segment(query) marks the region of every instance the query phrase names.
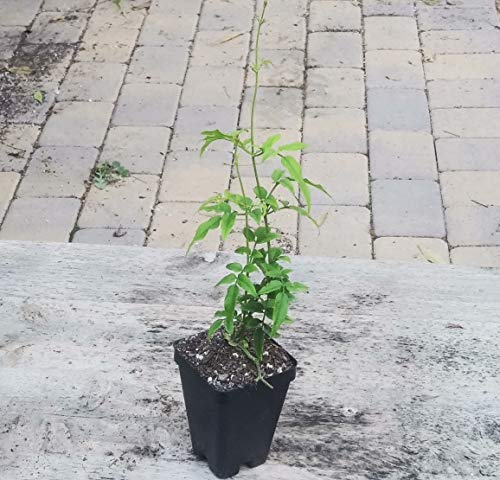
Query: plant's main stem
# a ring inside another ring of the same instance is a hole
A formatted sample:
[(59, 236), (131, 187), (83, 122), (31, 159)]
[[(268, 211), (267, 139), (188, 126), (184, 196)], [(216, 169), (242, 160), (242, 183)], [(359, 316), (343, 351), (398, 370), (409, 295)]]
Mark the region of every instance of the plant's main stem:
[[(260, 40), (262, 29), (265, 19), (265, 13), (268, 5), (268, 1), (264, 0), (262, 11), (260, 16), (258, 19), (258, 24), (256, 36), (255, 49), (254, 78), (254, 84), (252, 101), (251, 106), (250, 129), (251, 149), (251, 158), (254, 175), (257, 187), (260, 187), (260, 181), (256, 164), (256, 158), (257, 154), (255, 146), (255, 114), (260, 76), (261, 65), (259, 63), (259, 54)], [(265, 226), (267, 230), (269, 229), (267, 205), (266, 207), (263, 216)], [(267, 248), (268, 260), (270, 257), (270, 252), (271, 246), (270, 242), (267, 242)]]

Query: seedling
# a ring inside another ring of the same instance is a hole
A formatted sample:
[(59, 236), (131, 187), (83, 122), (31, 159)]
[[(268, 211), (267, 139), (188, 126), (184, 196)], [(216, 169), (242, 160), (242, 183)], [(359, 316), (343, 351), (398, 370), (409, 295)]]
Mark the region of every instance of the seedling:
[(118, 181), (123, 178), (131, 176), (129, 170), (124, 167), (117, 160), (112, 162), (105, 162), (97, 166), (94, 172), (93, 179), (93, 184), (99, 189), (105, 189), (109, 185)]
[[(262, 143), (257, 142), (255, 135), (255, 116), (261, 71), (269, 62), (260, 58), (259, 45), (268, 1), (264, 0), (262, 12), (257, 19), (257, 26), (254, 61), (251, 66), (254, 82), (249, 129), (226, 132), (217, 129), (203, 132), (204, 141), (201, 151), (202, 155), (213, 142), (227, 142), (231, 144), (234, 152), (234, 170), (239, 187), (239, 194), (228, 191), (215, 195), (204, 202), (199, 210), (211, 217), (199, 225), (188, 250), (196, 243), (204, 239), (211, 230), (219, 230), (223, 241), (233, 234), (240, 234), (241, 242), (234, 252), (240, 256), (240, 260), (226, 265), (228, 272), (216, 285), (226, 287), (223, 309), (216, 312), (214, 321), (208, 331), (209, 338), (222, 329), (226, 341), (254, 363), (257, 370), (257, 379), (266, 383), (261, 368), (266, 341), (277, 338), (283, 326), (293, 322), (288, 308), (298, 292), (307, 292), (308, 286), (290, 279), (292, 270), (289, 266), (291, 260), (277, 244), (280, 234), (272, 225), (273, 217), (279, 212), (292, 210), (309, 220), (318, 228), (320, 223), (311, 216), (311, 189), (317, 189), (328, 195), (323, 186), (304, 177), (300, 163), (294, 155), (304, 149), (305, 145), (300, 142), (280, 144), (281, 135), (272, 135)], [(259, 164), (278, 158), (283, 166), (272, 173), (272, 185), (264, 188), (259, 172)], [(252, 188), (245, 186), (240, 170), (240, 158), (249, 159), (253, 170)], [(244, 224), (241, 233), (234, 232), (239, 219)], [(284, 198), (282, 193), (291, 193), (294, 202)]]

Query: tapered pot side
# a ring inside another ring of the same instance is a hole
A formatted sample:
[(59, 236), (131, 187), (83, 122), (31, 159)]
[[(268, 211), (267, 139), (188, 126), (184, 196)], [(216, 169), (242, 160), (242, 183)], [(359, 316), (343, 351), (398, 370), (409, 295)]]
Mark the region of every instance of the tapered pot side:
[(206, 459), (211, 470), (217, 478), (227, 478), (237, 474), (242, 465), (253, 467), (263, 464), (267, 459), (275, 431), (290, 383), (296, 376), (296, 360), (290, 356), (293, 363), (292, 367), (283, 372), (266, 378), (273, 389), (261, 382), (222, 392), (200, 376), (195, 367), (177, 350), (177, 341), (174, 345), (174, 358), (179, 367), (193, 450), (198, 457)]

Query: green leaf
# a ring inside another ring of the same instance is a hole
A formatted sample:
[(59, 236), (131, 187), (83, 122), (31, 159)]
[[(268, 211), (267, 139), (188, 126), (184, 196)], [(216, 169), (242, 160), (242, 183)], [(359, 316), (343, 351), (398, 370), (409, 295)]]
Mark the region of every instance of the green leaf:
[(241, 272), (243, 268), (241, 264), (236, 262), (234, 262), (226, 265), (226, 267), (227, 269), (237, 273)]
[(258, 269), (254, 264), (250, 263), (244, 267), (243, 272), (248, 274), (253, 273), (258, 271)]
[(254, 343), (255, 353), (257, 358), (260, 363), (262, 360), (264, 349), (264, 341), (265, 337), (264, 332), (262, 328), (259, 328), (255, 330), (254, 335)]
[(267, 138), (263, 144), (262, 145), (261, 149), (264, 150), (270, 148), (280, 140), (281, 136), (280, 134), (276, 134)]
[(282, 178), (279, 183), (288, 190), (295, 196), (295, 189), (292, 182), (287, 178)]
[[(235, 221), (237, 216), (237, 212), (232, 212), (230, 213), (225, 213), (222, 218), (221, 225), (221, 236), (224, 241), (227, 237), (231, 231), (235, 223)], [(228, 204), (223, 204), (226, 205)]]
[(309, 185), (321, 191), (329, 197), (332, 198), (331, 194), (320, 184), (312, 182), (312, 181), (306, 178), (304, 178), (304, 182)]
[(277, 280), (272, 280), (264, 286), (259, 290), (259, 295), (262, 295), (271, 293), (279, 290), (282, 289), (283, 285), (281, 281)]
[(274, 336), (278, 331), (281, 325), (285, 321), (288, 311), (288, 306), (289, 300), (287, 294), (280, 291), (276, 296), (274, 304), (273, 315), (272, 336)]
[(251, 252), (249, 248), (245, 246), (240, 247), (236, 248), (235, 253), (243, 255), (249, 255)]
[(273, 211), (277, 211), (279, 209), (279, 205), (276, 199), (273, 195), (269, 195), (266, 199), (265, 203), (269, 205), (273, 210)]
[(277, 247), (271, 247), (271, 248), (269, 251), (269, 262), (272, 263), (276, 261), (283, 253), (283, 251), (281, 248)]
[(256, 288), (249, 278), (245, 275), (244, 274), (240, 274), (237, 280), (237, 284), (244, 290), (251, 295), (255, 297), (257, 296)]
[(321, 222), (319, 222), (311, 216), (309, 212), (303, 208), (291, 205), (290, 205), (285, 208), (293, 210), (295, 211), (301, 215), (307, 218), (318, 228), (321, 226)]
[(262, 216), (262, 212), (260, 208), (255, 208), (257, 209), (254, 209), (249, 212), (248, 212), (250, 216), (257, 224), (260, 223)]
[(304, 181), (300, 181), (299, 184), (300, 190), (306, 201), (307, 208), (307, 212), (310, 213), (312, 204), (311, 201), (311, 193), (309, 187)]
[(294, 142), (289, 144), (283, 145), (278, 148), (278, 151), (299, 151), (304, 149), (308, 146), (306, 144), (299, 142)]
[(195, 243), (200, 241), (204, 239), (210, 230), (218, 228), (220, 224), (221, 220), (220, 216), (211, 217), (211, 218), (199, 225), (191, 242), (189, 245), (186, 253), (188, 253), (194, 244)]
[(271, 177), (272, 179), (275, 183), (279, 183), (280, 179), (285, 175), (285, 171), (281, 169), (277, 169), (273, 171)]
[(217, 319), (213, 322), (208, 331), (208, 338), (211, 339), (216, 332), (222, 327), (223, 323), (223, 319), (219, 318), (220, 319)]
[(256, 242), (259, 244), (269, 242), (277, 238), (279, 238), (280, 235), (271, 231), (269, 228), (265, 227), (258, 227), (255, 232)]
[(216, 285), (217, 286), (229, 284), (234, 283), (236, 279), (236, 275), (234, 275), (234, 272), (223, 277)]
[(306, 285), (302, 283), (298, 282), (291, 282), (286, 285), (287, 290), (291, 292), (308, 292), (310, 288)]
[(249, 228), (245, 227), (244, 229), (243, 227), (243, 234), (248, 241), (251, 242), (255, 240), (255, 235), (253, 231)]
[(238, 287), (235, 285), (233, 285), (228, 288), (225, 298), (224, 303), (224, 309), (226, 313), (225, 326), (226, 331), (230, 336), (234, 331), (234, 317), (236, 302), (238, 297), (239, 291)]
[(260, 199), (263, 199), (267, 197), (267, 191), (264, 187), (260, 186), (256, 186), (253, 191), (254, 191), (255, 195)]
[(42, 104), (44, 100), (44, 96), (42, 92), (39, 90), (38, 90), (34, 92), (33, 96), (34, 100), (40, 104)]
[(290, 156), (284, 156), (281, 160), (282, 165), (287, 169), (290, 175), (294, 180), (298, 182), (303, 181), (300, 164), (298, 163), (296, 159)]

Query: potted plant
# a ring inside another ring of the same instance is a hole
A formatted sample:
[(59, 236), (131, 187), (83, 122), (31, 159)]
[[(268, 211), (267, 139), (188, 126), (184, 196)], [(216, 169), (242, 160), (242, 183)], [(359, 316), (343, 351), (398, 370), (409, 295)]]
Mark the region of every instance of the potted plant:
[[(226, 133), (216, 130), (203, 132), (204, 139), (201, 154), (215, 141), (229, 141), (234, 148), (234, 169), (240, 193), (227, 191), (209, 198), (199, 209), (210, 217), (199, 225), (190, 246), (204, 239), (211, 230), (219, 230), (224, 241), (231, 233), (241, 235), (241, 244), (235, 251), (241, 260), (227, 264), (228, 273), (216, 284), (226, 288), (223, 308), (215, 313), (215, 319), (208, 330), (174, 343), (175, 360), (179, 366), (193, 449), (196, 455), (207, 460), (211, 470), (218, 478), (226, 478), (237, 474), (241, 465), (256, 466), (265, 462), (290, 382), (295, 378), (297, 362), (275, 341), (284, 325), (290, 324), (289, 307), (296, 294), (308, 290), (304, 284), (291, 280), (290, 259), (276, 243), (280, 236), (271, 223), (273, 215), (284, 210), (292, 210), (320, 225), (311, 216), (311, 187), (327, 193), (323, 187), (303, 177), (300, 163), (292, 155), (306, 146), (299, 142), (279, 146), (280, 135), (273, 135), (260, 145), (255, 140), (255, 111), (259, 85), (259, 73), (268, 62), (259, 58), (259, 43), (268, 1), (264, 0), (261, 13), (256, 20), (255, 58), (252, 69), (255, 78), (249, 129)], [(283, 167), (272, 172), (272, 185), (268, 190), (262, 186), (258, 165), (278, 156)], [(242, 178), (239, 161), (243, 157), (249, 157), (254, 175), (251, 196)], [(293, 203), (280, 197), (285, 190), (292, 193)], [(241, 233), (233, 232), (239, 219), (244, 224)]]

